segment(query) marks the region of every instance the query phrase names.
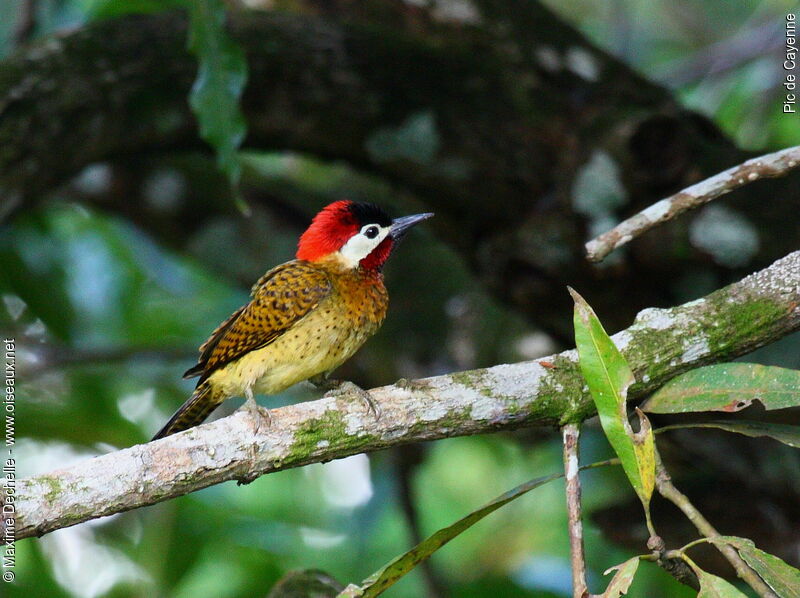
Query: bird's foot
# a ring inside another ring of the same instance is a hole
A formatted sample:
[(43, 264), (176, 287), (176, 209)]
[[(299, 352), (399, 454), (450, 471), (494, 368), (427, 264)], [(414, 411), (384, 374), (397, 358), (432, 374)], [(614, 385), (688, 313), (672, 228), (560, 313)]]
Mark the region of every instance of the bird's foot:
[[(256, 436), (261, 428), (261, 423), (265, 421), (268, 429), (272, 424), (271, 416), (268, 410), (258, 405), (253, 396), (252, 388), (247, 387), (245, 391), (246, 401), (240, 409), (247, 411), (251, 418), (253, 425), (253, 432)], [(237, 485), (245, 485), (254, 481), (260, 474), (252, 472), (248, 472), (237, 479)], [(255, 441), (253, 445), (254, 460), (258, 449), (258, 444)]]
[(245, 392), (246, 401), (240, 409), (242, 409), (248, 412), (254, 424), (254, 433), (258, 433), (262, 422), (266, 422), (266, 427), (269, 428), (272, 424), (272, 419), (269, 410), (258, 405), (253, 395), (252, 389), (247, 388)]
[[(380, 419), (382, 413), (379, 407), (371, 397), (370, 393), (352, 382), (343, 380), (325, 379), (323, 388), (327, 387), (326, 396), (336, 396), (350, 394), (356, 394), (367, 404), (368, 408), (374, 415), (376, 419)], [(316, 382), (312, 381), (315, 385), (320, 386)]]

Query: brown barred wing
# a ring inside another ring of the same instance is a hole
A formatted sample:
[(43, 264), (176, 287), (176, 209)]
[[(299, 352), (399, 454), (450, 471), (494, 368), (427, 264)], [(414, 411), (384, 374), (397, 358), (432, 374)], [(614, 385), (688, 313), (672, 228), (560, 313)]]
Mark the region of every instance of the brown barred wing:
[(207, 341), (200, 348), (201, 354), (197, 365), (186, 372), (188, 376), (201, 374), (200, 384), (218, 369), (252, 351), (266, 346), (284, 333), (313, 309), (332, 292), (332, 285), (326, 273), (308, 262), (292, 261), (277, 267), (265, 274), (253, 289), (251, 301), (236, 312), (225, 322), (219, 326)]

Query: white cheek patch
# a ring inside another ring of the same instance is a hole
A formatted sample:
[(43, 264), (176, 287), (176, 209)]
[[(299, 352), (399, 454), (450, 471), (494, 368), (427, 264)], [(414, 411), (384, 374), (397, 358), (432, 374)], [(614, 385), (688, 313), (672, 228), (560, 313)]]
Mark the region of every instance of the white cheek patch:
[(354, 268), (358, 266), (359, 262), (370, 254), (386, 237), (390, 231), (390, 227), (379, 227), (379, 234), (374, 238), (367, 237), (364, 232), (368, 227), (365, 226), (362, 230), (347, 241), (341, 248), (339, 252), (343, 261), (347, 267)]

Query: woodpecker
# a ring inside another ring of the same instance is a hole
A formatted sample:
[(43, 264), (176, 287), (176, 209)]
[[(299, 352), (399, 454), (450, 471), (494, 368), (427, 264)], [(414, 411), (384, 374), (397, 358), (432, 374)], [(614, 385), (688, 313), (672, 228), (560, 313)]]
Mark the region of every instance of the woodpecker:
[(252, 287), (250, 300), (216, 328), (206, 342), (200, 346), (198, 363), (185, 372), (184, 378), (200, 377), (194, 392), (154, 437), (158, 439), (200, 424), (224, 400), (237, 396), (247, 397), (247, 409), (258, 409), (252, 394), (276, 394), (305, 379), (322, 385), (331, 372), (351, 357), (382, 324), (388, 308), (388, 294), (383, 281), (382, 269), (392, 250), (411, 227), (434, 215), (429, 212), (392, 219), (375, 204), (341, 200), (328, 205), (317, 214), (299, 240), (296, 259), (269, 270)]

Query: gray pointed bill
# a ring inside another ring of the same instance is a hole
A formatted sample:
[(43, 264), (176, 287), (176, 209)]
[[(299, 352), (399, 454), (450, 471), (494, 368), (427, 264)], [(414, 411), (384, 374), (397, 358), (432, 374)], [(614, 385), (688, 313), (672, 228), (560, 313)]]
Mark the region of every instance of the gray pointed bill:
[(412, 227), (417, 224), (434, 216), (434, 213), (421, 213), (393, 219), (390, 230), (390, 235), (394, 241), (399, 241), (408, 231)]

